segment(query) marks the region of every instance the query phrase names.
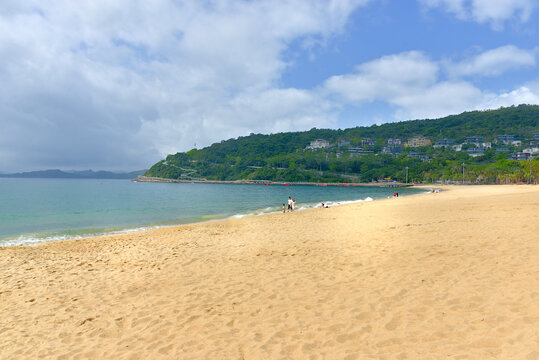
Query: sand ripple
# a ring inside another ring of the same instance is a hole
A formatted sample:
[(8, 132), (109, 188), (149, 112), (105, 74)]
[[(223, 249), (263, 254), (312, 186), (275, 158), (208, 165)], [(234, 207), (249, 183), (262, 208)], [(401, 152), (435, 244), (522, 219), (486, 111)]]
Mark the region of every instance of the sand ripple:
[(347, 205), (333, 208), (237, 219), (89, 239), (50, 243), (32, 247), (0, 248), (0, 359), (54, 358), (59, 359), (502, 359), (539, 359), (539, 187), (496, 186), (458, 188), (441, 193)]

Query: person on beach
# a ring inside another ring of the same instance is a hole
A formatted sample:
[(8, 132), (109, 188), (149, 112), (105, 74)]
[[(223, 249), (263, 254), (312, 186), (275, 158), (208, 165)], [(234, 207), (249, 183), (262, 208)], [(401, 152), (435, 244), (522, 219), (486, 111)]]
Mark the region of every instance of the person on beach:
[(292, 201), (292, 211), (294, 211), (296, 206), (296, 201), (294, 198)]
[(286, 211), (286, 207), (284, 203), (282, 207), (283, 213), (287, 212)]
[(288, 210), (291, 211), (292, 211), (292, 201), (291, 197), (289, 197), (288, 202)]

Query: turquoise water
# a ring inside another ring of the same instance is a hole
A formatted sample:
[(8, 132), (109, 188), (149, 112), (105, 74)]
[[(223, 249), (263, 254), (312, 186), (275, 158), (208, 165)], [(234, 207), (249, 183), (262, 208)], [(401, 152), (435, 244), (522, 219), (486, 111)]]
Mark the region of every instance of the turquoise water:
[[(337, 187), (262, 185), (165, 183), (140, 183), (124, 180), (66, 179), (26, 179), (0, 178), (0, 246), (82, 237), (145, 228), (198, 222), (235, 216), (253, 215), (280, 211), (290, 195), (296, 199), (298, 209), (313, 207), (322, 202), (333, 205), (349, 201), (374, 200), (393, 196), (394, 189), (370, 187)], [(423, 191), (415, 189), (398, 189), (400, 195), (414, 194)]]

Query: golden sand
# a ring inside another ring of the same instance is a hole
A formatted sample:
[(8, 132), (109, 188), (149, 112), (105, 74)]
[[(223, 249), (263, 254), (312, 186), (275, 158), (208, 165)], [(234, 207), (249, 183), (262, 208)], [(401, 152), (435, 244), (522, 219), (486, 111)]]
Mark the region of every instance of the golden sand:
[(539, 359), (539, 186), (480, 186), (452, 188), (438, 193), (290, 213), (236, 219), (88, 239), (48, 243), (30, 247), (0, 248), (0, 359), (71, 358), (110, 359)]

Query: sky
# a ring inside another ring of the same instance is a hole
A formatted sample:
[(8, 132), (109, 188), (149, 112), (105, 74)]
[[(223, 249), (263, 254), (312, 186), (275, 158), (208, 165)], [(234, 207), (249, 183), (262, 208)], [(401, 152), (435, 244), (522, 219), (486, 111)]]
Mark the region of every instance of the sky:
[(539, 0), (162, 0), (148, 1), (126, 0), (49, 0), (1, 0), (0, 5), (0, 173), (57, 168), (65, 170), (99, 169), (121, 171), (145, 169), (169, 154), (207, 146), (215, 142), (252, 133), (272, 133), (323, 128), (346, 128), (414, 119), (437, 118), (466, 111), (489, 109), (521, 104), (539, 104)]

